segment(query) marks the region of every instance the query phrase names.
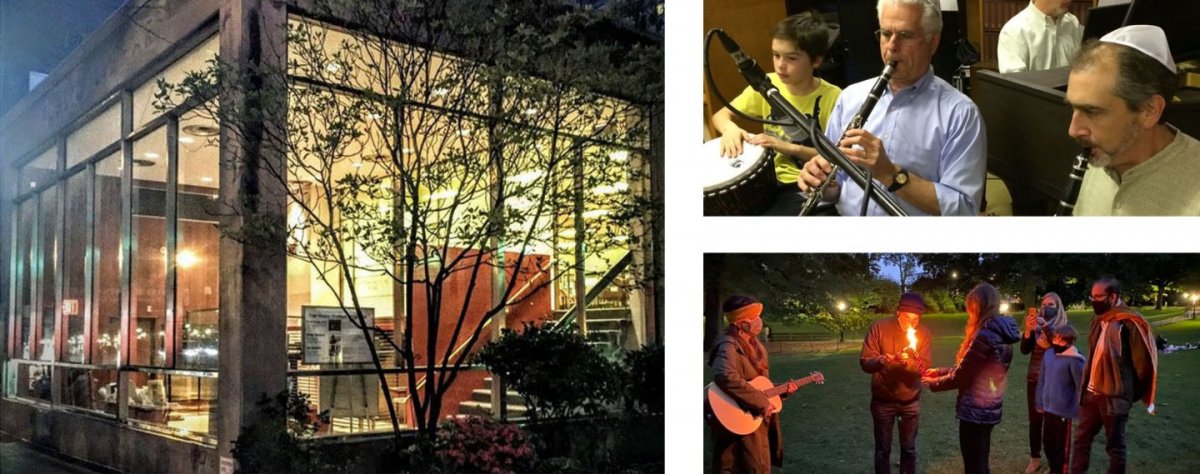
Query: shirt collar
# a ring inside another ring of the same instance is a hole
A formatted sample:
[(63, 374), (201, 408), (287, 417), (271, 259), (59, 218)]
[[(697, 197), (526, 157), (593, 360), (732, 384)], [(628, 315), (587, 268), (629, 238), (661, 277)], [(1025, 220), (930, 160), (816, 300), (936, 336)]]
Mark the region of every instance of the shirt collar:
[(885, 94), (891, 94), (895, 96), (900, 96), (920, 93), (929, 87), (933, 80), (934, 76), (932, 64), (931, 64), (925, 74), (915, 83), (895, 93), (893, 93), (890, 87), (885, 88)]
[[(1035, 6), (1033, 1), (1031, 0), (1027, 9), (1031, 11), (1032, 16), (1031, 19), (1035, 24), (1050, 25), (1055, 25), (1059, 22), (1047, 15)], [(1060, 22), (1065, 16), (1065, 14), (1059, 18)]]
[(1125, 172), (1123, 176), (1119, 175), (1113, 170), (1109, 168), (1104, 168), (1105, 173), (1119, 185), (1126, 180), (1151, 173), (1161, 167), (1166, 161), (1165, 157), (1171, 157), (1177, 155), (1173, 149), (1178, 146), (1182, 146), (1182, 140), (1180, 140), (1180, 131), (1175, 127), (1169, 123), (1165, 124), (1172, 134), (1174, 138), (1160, 151), (1145, 161), (1136, 165)]

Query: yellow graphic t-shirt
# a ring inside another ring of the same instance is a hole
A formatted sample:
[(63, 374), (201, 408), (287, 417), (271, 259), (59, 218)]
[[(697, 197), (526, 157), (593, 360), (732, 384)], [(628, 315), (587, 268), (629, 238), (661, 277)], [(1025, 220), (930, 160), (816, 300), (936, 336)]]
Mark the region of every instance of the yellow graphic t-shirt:
[[(818, 78), (819, 84), (810, 94), (802, 96), (791, 95), (775, 73), (769, 73), (768, 77), (779, 90), (782, 96), (802, 113), (812, 115), (819, 101), (818, 120), (823, 131), (837, 98), (842, 89)], [(749, 115), (764, 119), (783, 120), (786, 116), (780, 111), (773, 111), (761, 94), (748, 87), (730, 103), (739, 110)], [(796, 158), (778, 153), (774, 157), (777, 182), (787, 184), (796, 182), (801, 165)], [(765, 132), (789, 142), (802, 142), (809, 137), (800, 127), (792, 125), (784, 127), (776, 125), (764, 125)]]

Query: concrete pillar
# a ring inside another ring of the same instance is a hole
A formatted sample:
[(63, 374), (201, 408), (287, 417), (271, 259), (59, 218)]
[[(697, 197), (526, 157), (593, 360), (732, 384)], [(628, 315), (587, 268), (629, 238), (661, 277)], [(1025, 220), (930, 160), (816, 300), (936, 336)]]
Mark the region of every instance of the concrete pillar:
[[(224, 235), (221, 240), (220, 327), (218, 398), (218, 449), (221, 473), (233, 471), (231, 449), (242, 427), (256, 423), (261, 416), (257, 404), (264, 396), (271, 397), (286, 389), (286, 272), (285, 241), (280, 231), (279, 242), (262, 242), (258, 245), (241, 244)], [(252, 222), (285, 222), (285, 184), (271, 174), (268, 169), (282, 169), (287, 158), (268, 143), (266, 129), (278, 131), (285, 125), (286, 111), (278, 110), (262, 123), (237, 125), (222, 123), (220, 139), (221, 195), (229, 214), (220, 218), (223, 229), (235, 231)], [(221, 61), (245, 67), (262, 65), (282, 70), (286, 56), (286, 11), (281, 0), (222, 0), (220, 8)], [(222, 105), (242, 105), (246, 99), (235, 93), (220, 96)], [(281, 74), (262, 78), (269, 84), (287, 80)]]

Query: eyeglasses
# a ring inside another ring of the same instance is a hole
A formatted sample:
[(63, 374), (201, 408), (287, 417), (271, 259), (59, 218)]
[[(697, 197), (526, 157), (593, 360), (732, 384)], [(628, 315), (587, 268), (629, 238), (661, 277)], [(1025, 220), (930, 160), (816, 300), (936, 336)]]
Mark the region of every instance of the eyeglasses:
[(920, 35), (915, 32), (906, 30), (895, 32), (888, 30), (881, 29), (874, 32), (877, 39), (882, 42), (889, 42), (895, 37), (898, 42), (904, 44), (910, 43), (916, 40)]

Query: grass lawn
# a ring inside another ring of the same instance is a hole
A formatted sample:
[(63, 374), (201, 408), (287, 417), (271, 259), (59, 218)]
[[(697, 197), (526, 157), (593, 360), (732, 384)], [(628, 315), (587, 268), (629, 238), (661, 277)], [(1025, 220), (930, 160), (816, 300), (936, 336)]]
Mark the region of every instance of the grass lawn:
[[(819, 355), (774, 355), (771, 362), (773, 376), (777, 382), (819, 370), (826, 376), (826, 384), (804, 387), (785, 403), (782, 418), (785, 448), (784, 468), (776, 472), (793, 473), (832, 472), (871, 472), (873, 449), (872, 423), (869, 411), (870, 377), (858, 367), (858, 346), (847, 350)], [(1129, 473), (1200, 473), (1200, 407), (1193, 402), (1200, 389), (1200, 350), (1164, 354), (1159, 357), (1158, 415), (1149, 417), (1143, 404), (1136, 403), (1128, 424)], [(1028, 461), (1028, 449), (1025, 380), (1029, 359), (1014, 345), (1015, 357), (1009, 371), (1002, 422), (992, 431), (991, 466), (996, 473), (1022, 472)], [(942, 473), (962, 473), (954, 408), (956, 392), (923, 393), (917, 445), (919, 472)], [(935, 366), (949, 366), (962, 336), (964, 315), (926, 315), (922, 320), (936, 337), (933, 356)], [(1174, 344), (1200, 341), (1200, 320), (1179, 322), (1154, 329)], [(1107, 465), (1102, 432), (1093, 445), (1091, 471), (1102, 472)], [(1070, 319), (1081, 335), (1081, 350), (1086, 352), (1086, 332), (1091, 313), (1071, 312)], [(1182, 310), (1150, 312), (1150, 320), (1181, 314)], [(705, 433), (705, 463), (711, 458), (711, 441)], [(892, 449), (893, 460), (898, 460), (898, 445)], [(706, 377), (711, 381), (711, 371), (706, 369)]]

